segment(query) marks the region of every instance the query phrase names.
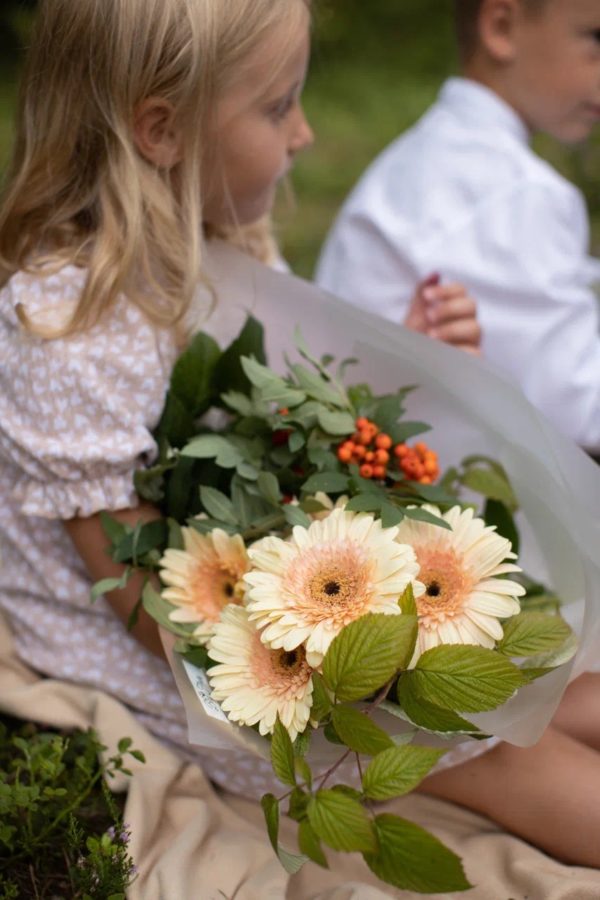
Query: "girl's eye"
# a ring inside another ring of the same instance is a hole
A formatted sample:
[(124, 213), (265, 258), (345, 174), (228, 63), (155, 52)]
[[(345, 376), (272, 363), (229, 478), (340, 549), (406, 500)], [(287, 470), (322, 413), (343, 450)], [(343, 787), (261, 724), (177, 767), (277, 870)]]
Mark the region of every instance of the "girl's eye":
[(283, 99), (270, 109), (269, 114), (274, 121), (282, 121), (292, 109), (294, 102), (294, 97), (290, 96)]

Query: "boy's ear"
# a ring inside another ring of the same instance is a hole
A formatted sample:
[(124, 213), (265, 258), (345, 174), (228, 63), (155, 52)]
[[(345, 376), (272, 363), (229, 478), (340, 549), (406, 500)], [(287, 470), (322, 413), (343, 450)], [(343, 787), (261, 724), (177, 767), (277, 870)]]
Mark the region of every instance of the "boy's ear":
[(182, 141), (181, 132), (175, 121), (175, 111), (169, 102), (161, 98), (149, 97), (142, 101), (135, 111), (134, 120), (134, 142), (141, 155), (149, 162), (158, 168), (169, 170), (182, 160)]
[(516, 29), (522, 15), (520, 0), (484, 0), (481, 6), (478, 25), (480, 44), (497, 63), (508, 63), (512, 61), (516, 52)]

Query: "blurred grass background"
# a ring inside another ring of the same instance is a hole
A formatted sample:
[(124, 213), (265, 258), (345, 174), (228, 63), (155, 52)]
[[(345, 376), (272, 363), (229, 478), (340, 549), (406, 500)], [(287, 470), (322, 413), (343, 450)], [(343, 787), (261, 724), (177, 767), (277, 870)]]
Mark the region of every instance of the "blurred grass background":
[[(320, 247), (339, 206), (365, 167), (394, 137), (414, 123), (435, 97), (443, 78), (457, 71), (449, 0), (316, 0), (313, 59), (305, 94), (305, 108), (318, 138), (313, 148), (298, 159), (293, 178), (295, 202), (283, 191), (277, 210), (277, 221), (285, 256), (295, 271), (310, 278)], [(7, 161), (11, 139), (13, 113), (18, 72), (36, 0), (1, 0), (0, 23), (0, 169)], [(546, 138), (536, 141), (537, 150), (584, 190), (592, 217), (594, 251), (600, 254), (600, 167), (598, 163), (600, 134), (585, 147), (567, 151)]]

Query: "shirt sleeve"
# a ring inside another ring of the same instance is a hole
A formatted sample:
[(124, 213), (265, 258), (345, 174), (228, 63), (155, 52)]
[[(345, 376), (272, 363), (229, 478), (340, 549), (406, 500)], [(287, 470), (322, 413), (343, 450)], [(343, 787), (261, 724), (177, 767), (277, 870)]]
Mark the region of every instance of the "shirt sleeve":
[(120, 310), (86, 334), (50, 340), (35, 337), (20, 325), (13, 311), (3, 302), (0, 317), (0, 455), (16, 472), (14, 494), (24, 515), (63, 519), (91, 515), (101, 510), (115, 510), (138, 505), (132, 479), (135, 471), (153, 458), (157, 449), (151, 432), (160, 417), (172, 362), (155, 331), (137, 310), (123, 304)]
[(457, 217), (448, 216), (445, 228), (431, 228), (426, 221), (413, 230), (383, 194), (375, 204), (372, 195), (357, 202), (339, 220), (319, 266), (319, 283), (351, 302), (397, 322), (402, 322), (417, 278), (438, 270), (446, 281), (461, 281), (477, 301), (485, 356), (518, 383), (530, 401), (573, 440), (592, 452), (600, 452), (600, 346), (598, 300), (591, 283), (599, 271), (587, 255), (588, 233), (586, 208), (578, 191), (565, 183), (523, 178), (471, 205)]

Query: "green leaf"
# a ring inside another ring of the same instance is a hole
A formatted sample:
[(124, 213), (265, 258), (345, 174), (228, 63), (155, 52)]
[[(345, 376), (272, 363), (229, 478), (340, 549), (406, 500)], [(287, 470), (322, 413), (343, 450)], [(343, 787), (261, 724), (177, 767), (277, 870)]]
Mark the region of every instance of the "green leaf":
[(395, 444), (404, 443), (413, 437), (423, 434), (431, 430), (431, 426), (422, 422), (407, 421), (394, 426), (388, 432), (392, 438)]
[(412, 584), (410, 582), (398, 602), (398, 604), (404, 615), (412, 616), (416, 617), (418, 612)]
[(305, 391), (308, 396), (320, 402), (338, 407), (344, 401), (338, 390), (331, 386), (331, 382), (322, 375), (311, 371), (300, 365), (290, 365), (290, 370), (295, 377), (300, 388)]
[(278, 853), (279, 819), (279, 802), (273, 794), (268, 793), (262, 796), (261, 801), (261, 805), (265, 818), (269, 839), (275, 852)]
[(403, 675), (413, 682), (416, 693), (422, 698), (442, 707), (458, 711), (471, 712), (480, 712), (494, 709), (506, 702), (524, 682), (519, 669), (505, 657), (495, 651), (476, 646), (446, 645), (427, 650), (419, 659), (415, 669)]
[(290, 793), (288, 811), (288, 816), (294, 821), (299, 822), (306, 818), (307, 812), (307, 808), (310, 796), (306, 791), (299, 787), (297, 787)]
[(402, 890), (409, 890), (424, 893), (433, 893), (468, 890), (471, 886), (466, 878), (460, 858), (424, 829), (402, 818), (389, 814), (382, 814), (375, 818), (375, 827), (378, 838), (379, 847), (378, 852), (364, 855), (365, 861), (374, 874), (382, 880)]
[(230, 440), (222, 436), (216, 435), (202, 435), (189, 442), (181, 451), (181, 455), (185, 457), (192, 457), (198, 459), (214, 459), (220, 468), (234, 468), (239, 464), (246, 461), (241, 449)]
[(334, 850), (349, 852), (374, 852), (377, 846), (375, 834), (367, 812), (359, 802), (343, 794), (329, 790), (320, 790), (311, 799), (307, 808), (309, 822), (317, 836)]
[(461, 483), (466, 487), (490, 499), (502, 502), (510, 509), (518, 508), (518, 502), (508, 479), (498, 471), (490, 468), (477, 468), (468, 469), (460, 478)]
[(299, 526), (308, 529), (312, 523), (312, 521), (306, 513), (298, 506), (294, 504), (286, 504), (283, 511), (285, 518), (289, 525), (293, 526)]
[(298, 841), (300, 851), (311, 860), (323, 868), (328, 868), (328, 863), (323, 851), (319, 838), (308, 820), (304, 820), (300, 822), (298, 830)]
[(537, 612), (524, 612), (510, 619), (503, 624), (504, 636), (498, 645), (498, 650), (507, 656), (518, 657), (526, 657), (555, 650), (563, 646), (572, 633), (570, 626), (560, 616), (552, 616)]
[(201, 501), (205, 510), (209, 515), (218, 520), (231, 525), (238, 525), (239, 521), (231, 500), (221, 492), (214, 488), (202, 485), (200, 491)]
[(512, 514), (509, 508), (503, 503), (499, 501), (488, 499), (485, 508), (483, 518), (488, 526), (495, 526), (498, 534), (510, 541), (512, 551), (518, 556), (520, 549), (520, 537)]
[(117, 747), (120, 754), (126, 753), (131, 746), (133, 742), (131, 738), (126, 737), (119, 740)]
[(445, 751), (425, 747), (410, 745), (412, 746), (393, 747), (380, 753), (371, 761), (363, 775), (363, 789), (366, 796), (373, 800), (382, 801), (406, 794), (418, 786), (443, 755)]
[(333, 472), (323, 472), (312, 476), (303, 484), (302, 489), (304, 493), (313, 494), (322, 491), (326, 493), (342, 493), (348, 489), (349, 481), (349, 477), (343, 473)]
[(373, 492), (360, 493), (351, 498), (345, 507), (347, 511), (380, 513), (385, 500), (385, 495)]
[(447, 530), (452, 530), (450, 524), (440, 517), (437, 516), (424, 509), (410, 507), (408, 508), (404, 508), (404, 513), (407, 518), (432, 524)]
[(318, 415), (318, 423), (322, 430), (327, 434), (337, 436), (351, 435), (355, 429), (354, 417), (348, 412), (338, 411), (333, 412), (324, 408)]
[(305, 402), (307, 394), (294, 388), (289, 387), (285, 380), (270, 369), (251, 358), (243, 357), (241, 362), (243, 370), (249, 380), (259, 391), (262, 402), (273, 403), (282, 408), (294, 408)]
[(131, 532), (131, 526), (125, 525), (120, 522), (103, 510), (100, 514), (100, 521), (102, 529), (106, 537), (110, 540), (112, 544), (116, 545), (124, 538), (127, 533)]
[(334, 638), (323, 661), (323, 677), (328, 688), (333, 691), (339, 700), (351, 701), (361, 699), (381, 688), (400, 670), (406, 667), (413, 655), (417, 634), (417, 620), (415, 616), (397, 615), (368, 614), (348, 625)]
[(277, 717), (271, 743), (271, 761), (273, 769), (280, 781), (291, 786), (296, 786), (295, 766), (293, 745), (287, 730), (278, 717)]
[(382, 751), (393, 746), (393, 742), (386, 732), (370, 720), (366, 714), (351, 706), (338, 705), (333, 708), (332, 715), (332, 722), (336, 732), (345, 745), (355, 752), (371, 756), (377, 755)]
[(299, 733), (293, 743), (294, 752), (295, 758), (301, 758), (305, 757), (309, 749), (312, 737), (312, 730), (308, 725), (303, 732)]
[(296, 453), (304, 447), (306, 443), (306, 439), (303, 433), (299, 431), (295, 431), (289, 436), (288, 443), (288, 447), (292, 453)]
[(313, 783), (312, 771), (305, 759), (301, 757), (296, 757), (295, 762), (295, 769), (298, 776), (301, 780), (308, 788), (310, 791), (312, 788), (312, 781)]
[[(398, 700), (402, 709), (410, 721), (422, 729), (436, 734), (447, 735), (452, 733), (475, 735), (480, 734), (479, 728), (461, 717), (451, 710), (443, 708), (427, 701), (417, 694), (413, 682), (410, 678), (403, 675), (400, 679), (398, 685)], [(386, 710), (389, 705), (385, 704)]]
[(170, 611), (175, 608), (161, 597), (162, 596), (154, 590), (153, 586), (148, 582), (144, 588), (142, 596), (143, 607), (148, 614), (160, 625), (170, 632), (185, 639), (190, 638), (194, 629), (194, 623), (188, 625), (177, 623), (170, 620), (169, 615)]
[(253, 415), (254, 411), (254, 405), (251, 399), (246, 394), (235, 391), (231, 391), (221, 395), (221, 399), (229, 408), (238, 413), (243, 417), (249, 417)]
[(214, 381), (217, 391), (221, 394), (228, 391), (234, 391), (248, 394), (250, 387), (250, 383), (242, 367), (242, 358), (252, 356), (260, 363), (264, 363), (266, 359), (264, 348), (264, 330), (261, 324), (250, 315), (237, 338), (223, 352), (215, 370)]
[(278, 857), (283, 867), (288, 874), (293, 875), (297, 874), (309, 860), (309, 856), (294, 854), (279, 845), (278, 852)]
[(198, 647), (190, 646), (180, 655), (186, 660), (198, 668), (206, 670), (210, 662), (207, 649), (205, 647), (197, 646)]
[(406, 511), (399, 508), (392, 503), (385, 501), (381, 507), (381, 523), (384, 528), (390, 528), (399, 525), (405, 517)]
[(98, 600), (96, 599), (115, 590), (122, 590), (125, 588), (132, 573), (131, 569), (128, 567), (120, 578), (109, 578), (103, 579), (95, 583), (91, 590), (91, 597), (92, 601)]
[(277, 477), (272, 472), (262, 471), (259, 475), (257, 481), (258, 488), (262, 496), (272, 505), (278, 506), (282, 497)]
[(313, 720), (320, 721), (330, 713), (332, 708), (332, 702), (326, 689), (321, 675), (315, 671), (312, 675), (313, 688), (312, 705), (310, 715)]
[(193, 337), (187, 348), (180, 356), (176, 362), (171, 377), (170, 390), (191, 414), (193, 418), (197, 417), (207, 410), (214, 395), (213, 378), (217, 364), (221, 356), (221, 351), (215, 340), (206, 333), (200, 332)]

